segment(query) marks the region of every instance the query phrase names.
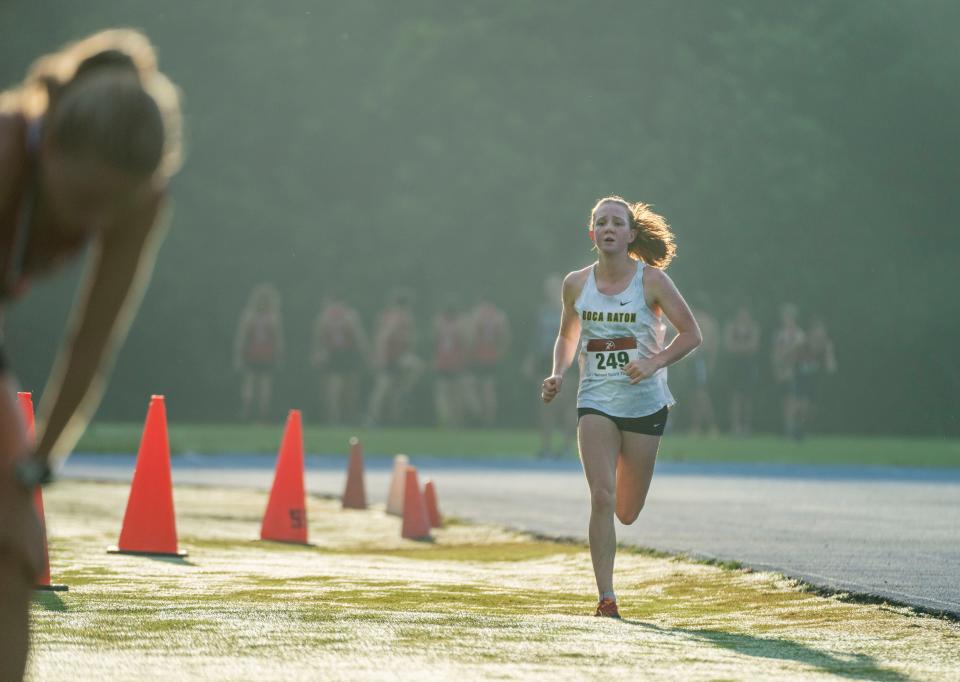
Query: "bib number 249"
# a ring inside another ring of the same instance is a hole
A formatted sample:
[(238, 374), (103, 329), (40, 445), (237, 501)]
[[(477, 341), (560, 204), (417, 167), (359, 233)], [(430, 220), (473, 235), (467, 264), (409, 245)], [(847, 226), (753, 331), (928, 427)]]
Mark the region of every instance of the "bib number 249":
[(587, 350), (592, 360), (590, 371), (596, 375), (605, 376), (616, 376), (622, 374), (624, 369), (630, 362), (638, 359), (637, 341), (635, 337), (621, 337), (623, 338), (600, 339), (590, 339), (587, 344)]
[(596, 369), (601, 372), (612, 370), (623, 369), (630, 361), (630, 355), (624, 350), (614, 352), (603, 352), (595, 353)]

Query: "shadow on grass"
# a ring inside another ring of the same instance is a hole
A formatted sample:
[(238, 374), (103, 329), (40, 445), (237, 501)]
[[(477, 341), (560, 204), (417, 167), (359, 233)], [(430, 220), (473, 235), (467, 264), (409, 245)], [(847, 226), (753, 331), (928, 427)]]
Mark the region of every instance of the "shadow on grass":
[(143, 554), (142, 556), (151, 560), (164, 563), (194, 567), (198, 565), (186, 558), (177, 556), (153, 555)]
[(34, 590), (32, 598), (33, 603), (39, 605), (46, 611), (64, 612), (68, 610), (67, 606), (62, 600), (57, 592), (42, 590)]
[(857, 653), (845, 654), (829, 653), (786, 639), (756, 637), (746, 634), (704, 629), (662, 628), (642, 621), (623, 619), (623, 623), (670, 635), (681, 635), (712, 644), (717, 647), (753, 657), (794, 661), (815, 667), (821, 671), (849, 679), (886, 680), (893, 682), (908, 681), (909, 677), (899, 672), (879, 666), (871, 656)]

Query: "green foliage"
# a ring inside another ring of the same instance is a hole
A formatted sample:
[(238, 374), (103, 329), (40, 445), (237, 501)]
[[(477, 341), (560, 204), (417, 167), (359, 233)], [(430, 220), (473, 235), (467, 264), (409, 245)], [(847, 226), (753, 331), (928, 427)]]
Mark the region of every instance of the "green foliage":
[[(833, 430), (959, 433), (960, 425), (949, 405), (960, 375), (950, 340), (960, 332), (958, 316), (943, 310), (942, 294), (953, 286), (958, 239), (948, 219), (957, 212), (958, 57), (952, 40), (960, 5), (943, 0), (914, 3), (817, 0), (792, 5), (761, 0), (667, 2), (403, 2), (166, 3), (93, 1), (80, 4), (60, 2), (52, 25), (50, 3), (14, 3), (0, 8), (0, 19), (19, 28), (8, 37), (3, 82), (18, 81), (32, 57), (86, 32), (117, 23), (143, 27), (157, 44), (162, 64), (185, 92), (190, 154), (175, 187), (175, 224), (105, 403), (105, 415), (133, 419), (150, 392), (169, 392), (199, 420), (233, 415), (237, 380), (230, 370), (230, 347), (238, 314), (253, 283), (275, 280), (283, 291), (290, 354), (278, 391), (286, 404), (313, 403), (317, 389), (304, 376), (308, 331), (324, 292), (335, 286), (362, 309), (368, 324), (394, 284), (413, 286), (424, 325), (442, 295), (490, 293), (520, 327), (539, 303), (542, 277), (583, 264), (591, 257), (582, 227), (594, 199), (609, 192), (654, 202), (678, 234), (679, 256), (671, 272), (681, 289), (721, 316), (746, 299), (770, 329), (781, 301), (799, 302), (804, 315), (824, 316), (837, 342), (843, 378), (826, 401), (825, 425)], [(36, 389), (42, 384), (65, 308), (66, 282), (11, 318), (10, 339), (22, 377)], [(508, 411), (518, 423), (532, 417), (532, 404), (519, 389), (508, 396)], [(414, 416), (422, 422), (429, 413), (426, 400)]]

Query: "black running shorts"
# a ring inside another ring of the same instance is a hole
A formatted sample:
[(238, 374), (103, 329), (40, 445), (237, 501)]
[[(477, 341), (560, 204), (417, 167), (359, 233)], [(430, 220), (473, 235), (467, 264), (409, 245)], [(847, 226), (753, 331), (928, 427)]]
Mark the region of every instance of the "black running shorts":
[(578, 420), (586, 414), (592, 414), (604, 417), (612, 421), (620, 431), (656, 436), (662, 436), (668, 417), (669, 408), (665, 406), (658, 411), (646, 416), (634, 418), (616, 417), (593, 408), (578, 408)]

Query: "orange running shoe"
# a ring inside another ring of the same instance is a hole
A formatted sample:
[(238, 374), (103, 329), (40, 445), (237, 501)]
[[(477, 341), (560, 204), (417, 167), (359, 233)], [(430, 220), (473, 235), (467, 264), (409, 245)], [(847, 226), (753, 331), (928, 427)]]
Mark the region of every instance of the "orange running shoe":
[(597, 617), (606, 617), (620, 619), (621, 617), (618, 610), (617, 603), (615, 600), (607, 598), (599, 601), (594, 615)]

